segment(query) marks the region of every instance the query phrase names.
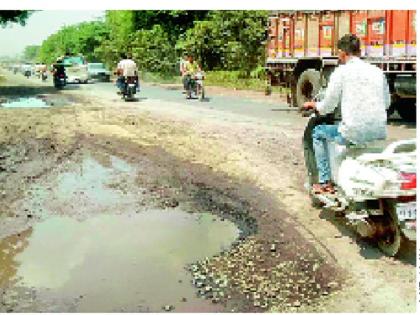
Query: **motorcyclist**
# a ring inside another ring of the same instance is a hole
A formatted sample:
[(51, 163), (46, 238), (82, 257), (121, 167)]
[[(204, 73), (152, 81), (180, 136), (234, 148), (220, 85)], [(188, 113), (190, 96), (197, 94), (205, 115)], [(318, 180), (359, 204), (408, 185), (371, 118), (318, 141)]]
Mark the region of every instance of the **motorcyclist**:
[(37, 63), (35, 67), (35, 72), (36, 70), (37, 75), (39, 78), (43, 78), (43, 77), (46, 73), (47, 72), (47, 68), (46, 64), (42, 63)]
[(187, 75), (186, 66), (185, 68), (187, 61), (188, 63), (188, 54), (186, 53), (185, 52), (182, 58), (181, 58), (179, 68), (181, 79), (184, 89), (183, 93), (185, 93), (187, 89), (187, 88), (186, 73)]
[(138, 90), (139, 92), (139, 87), (138, 72), (136, 63), (131, 59), (131, 56), (125, 53), (121, 53), (121, 60), (118, 64), (117, 66), (116, 73), (118, 76), (117, 81), (116, 79), (116, 84), (120, 91), (119, 93), (123, 93), (125, 89), (125, 78), (128, 77), (136, 77), (137, 92)]
[(324, 99), (319, 102), (305, 102), (304, 109), (314, 109), (321, 115), (332, 113), (340, 103), (342, 120), (339, 125), (319, 125), (315, 127), (312, 134), (314, 152), (320, 181), (312, 187), (314, 193), (333, 193), (334, 189), (331, 179), (331, 172), (328, 158), (327, 141), (336, 141), (342, 144), (360, 144), (386, 138), (386, 126), (387, 118), (386, 111), (390, 105), (389, 87), (383, 72), (377, 67), (365, 62), (360, 59), (360, 40), (354, 34), (347, 34), (338, 41), (338, 55), (340, 64), (331, 75)]
[(183, 78), (184, 88), (187, 90), (191, 88), (193, 77), (197, 72), (201, 71), (201, 68), (199, 64), (194, 60), (194, 56), (192, 54), (188, 54), (187, 56), (187, 60), (184, 65), (184, 74)]
[(64, 57), (61, 57), (57, 58), (55, 63), (52, 66), (53, 70), (52, 68), (53, 78), (55, 79), (60, 75), (66, 75), (64, 64)]

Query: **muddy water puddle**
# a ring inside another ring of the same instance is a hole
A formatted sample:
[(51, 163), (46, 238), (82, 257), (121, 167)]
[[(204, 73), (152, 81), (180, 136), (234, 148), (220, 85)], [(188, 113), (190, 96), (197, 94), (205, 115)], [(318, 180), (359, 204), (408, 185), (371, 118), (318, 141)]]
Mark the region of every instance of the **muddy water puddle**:
[[(132, 188), (136, 167), (111, 155), (100, 161), (87, 154), (79, 164), (57, 174), (54, 179), (33, 186), (21, 205), (39, 219), (27, 230), (0, 240), (0, 293), (3, 288), (5, 305), (14, 311), (85, 312), (135, 312), (148, 311), (161, 312), (165, 306), (180, 312), (222, 311), (221, 307), (197, 296), (196, 290), (191, 283), (192, 277), (186, 267), (190, 264), (217, 254), (231, 245), (239, 235), (239, 230), (232, 222), (220, 219), (212, 214), (183, 211), (182, 206), (168, 210), (139, 208), (136, 203), (138, 196)], [(30, 301), (25, 297), (29, 291), (32, 297)], [(105, 209), (114, 209), (114, 211), (100, 211)], [(88, 214), (79, 216), (83, 211)]]
[(73, 300), (77, 311), (83, 312), (130, 311), (161, 311), (164, 305), (173, 305), (175, 310), (194, 311), (201, 311), (212, 308), (208, 301), (201, 300), (195, 296), (195, 291), (191, 284), (191, 277), (184, 267), (196, 260), (214, 255), (230, 245), (239, 234), (235, 224), (220, 220), (209, 214), (192, 214), (177, 210), (149, 210), (131, 216), (123, 215), (102, 215), (80, 222), (67, 217), (52, 217), (34, 226), (28, 239), (17, 240), (17, 236), (3, 240), (0, 244), (2, 261), (10, 264), (0, 266), (1, 273), (9, 272), (9, 281), (15, 281), (17, 286), (40, 290), (57, 304), (57, 311), (65, 311), (58, 306)]
[(68, 96), (62, 95), (40, 94), (34, 96), (21, 97), (13, 96), (6, 98), (0, 98), (0, 108), (48, 108), (56, 106), (60, 106), (71, 105), (75, 100)]
[(102, 212), (106, 210), (114, 212), (133, 210), (137, 207), (138, 191), (132, 191), (135, 185), (134, 181), (135, 167), (114, 156), (109, 156), (102, 160), (101, 163), (91, 156), (87, 154), (80, 163), (61, 173), (47, 183), (39, 184), (35, 184), (28, 190), (27, 195), (21, 206), (27, 210), (29, 215), (33, 215), (41, 217), (46, 217), (52, 213), (58, 213), (63, 214), (67, 213), (76, 214), (83, 216), (93, 212)]
[(37, 97), (22, 97), (24, 98), (20, 98), (12, 100), (11, 100), (1, 103), (0, 102), (0, 107), (11, 108), (39, 108), (50, 107), (45, 100), (42, 99)]

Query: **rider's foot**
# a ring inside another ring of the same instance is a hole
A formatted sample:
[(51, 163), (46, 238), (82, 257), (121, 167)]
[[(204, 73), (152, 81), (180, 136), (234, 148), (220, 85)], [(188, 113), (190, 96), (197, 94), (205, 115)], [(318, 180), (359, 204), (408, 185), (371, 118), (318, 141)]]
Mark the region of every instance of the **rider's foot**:
[(335, 193), (336, 190), (334, 186), (331, 182), (327, 183), (326, 183), (324, 187), (324, 189), (325, 189), (327, 193)]
[(322, 183), (320, 184), (315, 184), (312, 186), (312, 190), (314, 194), (332, 193), (335, 193), (335, 189), (332, 183)]

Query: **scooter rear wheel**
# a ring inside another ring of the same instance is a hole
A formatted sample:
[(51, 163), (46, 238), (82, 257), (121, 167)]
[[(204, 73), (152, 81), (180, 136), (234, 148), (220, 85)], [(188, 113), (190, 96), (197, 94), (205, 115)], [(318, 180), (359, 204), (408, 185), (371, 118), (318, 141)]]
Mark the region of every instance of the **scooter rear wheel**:
[(401, 247), (402, 239), (401, 231), (399, 225), (398, 216), (397, 218), (395, 207), (388, 203), (384, 203), (384, 222), (388, 227), (388, 232), (381, 236), (378, 240), (378, 246), (381, 251), (388, 256), (392, 257), (398, 254)]

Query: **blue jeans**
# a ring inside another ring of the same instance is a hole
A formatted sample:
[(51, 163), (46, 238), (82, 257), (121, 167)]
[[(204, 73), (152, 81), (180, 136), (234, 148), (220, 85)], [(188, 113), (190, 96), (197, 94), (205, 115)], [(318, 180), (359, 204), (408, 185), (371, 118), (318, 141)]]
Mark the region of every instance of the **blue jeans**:
[(327, 141), (335, 141), (341, 144), (345, 144), (345, 140), (339, 132), (338, 129), (338, 125), (317, 125), (313, 130), (312, 135), (313, 141), (313, 145), (315, 156), (319, 177), (319, 182), (322, 184), (327, 182), (331, 180), (331, 171), (329, 161), (328, 149), (327, 145)]

